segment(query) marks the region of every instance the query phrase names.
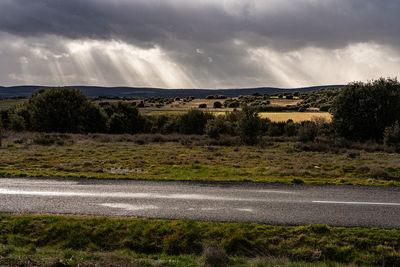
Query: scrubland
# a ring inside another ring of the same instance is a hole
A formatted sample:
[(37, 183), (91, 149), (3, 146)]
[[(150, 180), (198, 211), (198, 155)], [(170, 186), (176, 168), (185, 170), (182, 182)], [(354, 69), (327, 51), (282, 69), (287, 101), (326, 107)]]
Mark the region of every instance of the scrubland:
[(217, 142), (204, 136), (162, 135), (149, 135), (62, 134), (15, 133), (9, 132), (2, 145), (8, 148), (0, 150), (0, 175), (5, 176), (61, 177), (100, 178), (131, 179), (170, 180), (215, 181), (239, 181), (277, 183), (332, 184), (375, 185), (400, 185), (400, 159), (397, 154), (385, 151), (383, 146), (375, 143), (367, 144), (348, 143), (336, 144), (323, 140), (310, 143), (300, 143), (290, 139), (266, 138), (257, 146), (242, 145), (233, 137), (222, 138)]

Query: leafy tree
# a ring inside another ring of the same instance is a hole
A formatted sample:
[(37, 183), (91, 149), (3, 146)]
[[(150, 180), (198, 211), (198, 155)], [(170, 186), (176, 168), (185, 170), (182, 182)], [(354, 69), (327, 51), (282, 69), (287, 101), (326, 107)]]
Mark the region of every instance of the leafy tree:
[(180, 125), (180, 133), (187, 134), (197, 134), (201, 135), (205, 133), (204, 132), (205, 126), (208, 120), (213, 118), (213, 115), (209, 113), (204, 112), (200, 110), (194, 109), (190, 109), (187, 113), (182, 115), (180, 118), (179, 127)]
[(8, 109), (1, 109), (0, 112), (0, 123), (3, 127), (3, 129), (8, 129), (10, 125), (11, 121), (10, 123), (10, 110)]
[(370, 139), (381, 140), (386, 127), (393, 125), (396, 121), (400, 120), (400, 85), (397, 79), (389, 79), (379, 78), (381, 79), (366, 83), (359, 82), (351, 83), (344, 88), (335, 99), (333, 105), (333, 124), (338, 134), (344, 137), (351, 139), (365, 140)]
[(105, 130), (106, 115), (92, 102), (80, 91), (72, 88), (49, 88), (47, 89), (39, 89), (32, 94), (29, 99), (27, 108), (31, 115), (33, 130), (48, 132), (71, 132), (75, 133), (80, 132), (93, 132)]
[(112, 133), (129, 133), (133, 134), (141, 132), (145, 132), (147, 127), (145, 118), (139, 114), (139, 111), (137, 106), (130, 103), (122, 102), (117, 102), (119, 103), (112, 104), (108, 111), (109, 114), (111, 114), (109, 121), (109, 131)]
[(11, 130), (18, 132), (26, 130), (25, 129), (25, 121), (23, 117), (15, 113), (12, 113), (10, 117), (11, 124), (10, 126)]
[(2, 147), (2, 139), (3, 135), (2, 137), (3, 133), (3, 127), (1, 119), (0, 122), (0, 150)]
[(399, 121), (397, 121), (391, 126), (386, 127), (385, 131), (384, 132), (384, 142), (385, 146), (392, 147), (396, 147), (398, 150), (400, 147), (400, 128)]
[(258, 143), (258, 138), (261, 133), (261, 128), (262, 124), (261, 120), (258, 115), (258, 112), (253, 108), (246, 106), (242, 109), (241, 113), (242, 111), (241, 117), (238, 124), (238, 129), (239, 135), (242, 141), (246, 144), (253, 145), (257, 143)]
[(207, 104), (203, 103), (201, 105), (200, 103), (198, 107), (201, 108), (207, 108)]
[(298, 137), (301, 142), (305, 142), (314, 141), (318, 134), (318, 129), (317, 124), (311, 121), (305, 121), (303, 122), (302, 122), (300, 127), (298, 131)]
[(213, 103), (213, 108), (222, 108), (222, 103), (218, 101), (217, 101)]
[(224, 116), (218, 116), (208, 121), (205, 128), (205, 132), (208, 136), (212, 138), (217, 139), (219, 138), (221, 134), (232, 134), (232, 126), (230, 122), (226, 120)]

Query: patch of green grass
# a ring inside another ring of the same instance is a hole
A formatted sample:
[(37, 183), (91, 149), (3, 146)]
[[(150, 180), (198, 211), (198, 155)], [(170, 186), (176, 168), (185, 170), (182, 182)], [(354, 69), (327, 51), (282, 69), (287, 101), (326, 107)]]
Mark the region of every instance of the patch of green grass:
[(28, 100), (24, 99), (3, 99), (1, 100), (0, 101), (0, 109), (7, 109), (11, 107), (19, 105), (24, 103)]
[(96, 178), (171, 180), (235, 181), (296, 183), (301, 180), (305, 184), (342, 184), (365, 185), (399, 185), (400, 175), (399, 166), (400, 160), (397, 154), (360, 151), (358, 156), (354, 158), (348, 157), (346, 151), (337, 153), (323, 152), (298, 151), (294, 149), (295, 142), (271, 143), (264, 147), (253, 147), (247, 146), (235, 147), (200, 145), (193, 143), (184, 145), (177, 141), (161, 142), (146, 142), (138, 144), (125, 135), (117, 136), (87, 136), (73, 135), (57, 136), (57, 140), (66, 140), (61, 145), (56, 142), (51, 144), (33, 143), (37, 139), (21, 134), (13, 134), (6, 138), (0, 151), (0, 176), (67, 177)]
[[(302, 266), (294, 262), (320, 262), (320, 264), (307, 266), (326, 266), (324, 262), (350, 263), (386, 266), (393, 266), (400, 261), (400, 230), (391, 230), (352, 228), (336, 228), (323, 225), (313, 225), (293, 227), (285, 226), (274, 226), (252, 223), (222, 223), (210, 222), (154, 220), (118, 218), (21, 215), (0, 215), (0, 265), (15, 265), (22, 262), (62, 262), (72, 265), (76, 265), (81, 262), (129, 262), (132, 266), (163, 264), (167, 266), (198, 266), (203, 264), (204, 259), (217, 261), (219, 257), (228, 257), (226, 265), (243, 266), (255, 262), (259, 266), (273, 266), (272, 263), (287, 258), (285, 266)], [(204, 249), (208, 246), (218, 248), (217, 252)]]

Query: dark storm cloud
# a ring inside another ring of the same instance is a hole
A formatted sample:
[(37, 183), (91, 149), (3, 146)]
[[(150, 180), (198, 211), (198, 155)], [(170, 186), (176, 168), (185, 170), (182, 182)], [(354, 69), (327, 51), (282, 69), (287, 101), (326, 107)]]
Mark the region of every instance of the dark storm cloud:
[(188, 0), (0, 0), (0, 80), (8, 85), (25, 83), (48, 84), (81, 84), (213, 88), (260, 86), (304, 86), (325, 83), (343, 83), (357, 79), (367, 79), (396, 74), (400, 71), (400, 21), (398, 17), (400, 1), (396, 0)]
[(398, 15), (400, 8), (400, 0), (337, 0), (317, 1), (313, 0), (285, 1), (268, 0), (264, 1), (170, 1), (84, 0), (1, 0), (0, 5), (0, 31), (6, 32), (21, 36), (57, 35), (73, 39), (118, 39), (143, 46), (157, 44), (162, 46), (167, 45), (172, 39), (203, 44), (228, 42), (233, 39), (243, 40), (250, 46), (271, 46), (282, 49), (293, 49), (305, 46), (314, 46), (334, 48), (357, 42), (374, 42), (392, 46), (400, 46), (400, 22)]

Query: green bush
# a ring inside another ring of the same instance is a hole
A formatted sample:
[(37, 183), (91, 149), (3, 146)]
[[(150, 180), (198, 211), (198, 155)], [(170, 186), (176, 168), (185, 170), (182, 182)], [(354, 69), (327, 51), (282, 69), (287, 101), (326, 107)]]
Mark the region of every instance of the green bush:
[(221, 102), (217, 101), (213, 103), (213, 108), (222, 108), (222, 106), (223, 106)]
[(208, 120), (213, 118), (212, 114), (195, 109), (191, 109), (185, 114), (181, 116), (180, 115), (179, 128), (180, 133), (187, 134), (198, 134), (200, 135), (204, 134), (205, 126), (206, 125)]
[(391, 126), (389, 126), (385, 128), (384, 135), (384, 142), (385, 146), (399, 148), (400, 146), (400, 128), (399, 121), (397, 121)]
[(108, 122), (109, 128), (110, 133), (128, 133), (133, 134), (147, 131), (147, 122), (145, 118), (139, 114), (139, 111), (137, 106), (130, 103), (123, 102), (119, 102), (111, 105), (108, 109), (107, 113), (112, 114)]
[(400, 120), (400, 83), (395, 79), (387, 79), (381, 78), (381, 79), (366, 83), (359, 82), (351, 83), (341, 90), (339, 94), (335, 99), (333, 103), (333, 124), (338, 134), (349, 139), (364, 140), (374, 139), (381, 141), (386, 127), (393, 125), (395, 122)]
[(241, 112), (241, 117), (238, 123), (238, 132), (241, 139), (245, 144), (253, 145), (257, 143), (258, 143), (258, 139), (261, 133), (262, 122), (258, 115), (257, 111), (253, 108), (246, 106), (245, 106)]
[(314, 141), (317, 136), (318, 132), (318, 128), (316, 124), (314, 122), (308, 121), (306, 121), (302, 123), (298, 131), (298, 137), (301, 142), (310, 142)]
[(70, 88), (50, 88), (46, 89), (41, 89), (34, 92), (29, 99), (27, 108), (31, 114), (32, 122), (32, 129), (41, 132), (71, 132), (75, 133), (80, 132), (88, 132), (105, 131), (106, 127), (106, 115), (97, 105), (92, 102), (80, 91)]
[(221, 136), (219, 135), (228, 134), (232, 134), (232, 126), (229, 121), (225, 120), (224, 116), (218, 116), (208, 121), (205, 128), (205, 132), (208, 136), (212, 138), (217, 139)]
[(25, 130), (25, 121), (23, 117), (19, 115), (14, 113), (15, 114), (11, 114), (10, 119), (10, 126), (11, 130), (18, 132)]

